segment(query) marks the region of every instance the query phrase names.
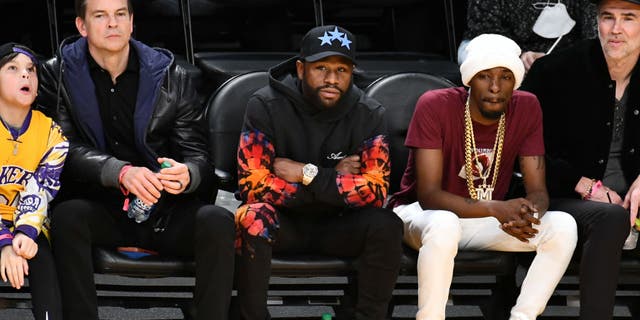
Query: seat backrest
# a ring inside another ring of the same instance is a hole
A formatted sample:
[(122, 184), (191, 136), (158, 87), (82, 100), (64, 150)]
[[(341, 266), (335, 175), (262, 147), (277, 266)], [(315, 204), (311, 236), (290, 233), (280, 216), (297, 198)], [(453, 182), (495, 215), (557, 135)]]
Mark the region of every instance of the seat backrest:
[[(296, 52), (197, 52), (195, 55), (195, 64), (203, 73), (203, 77), (207, 83), (211, 84), (211, 88), (215, 88), (221, 85), (234, 76), (256, 71), (267, 71), (272, 67), (296, 55)], [(212, 90), (207, 93), (212, 95)]]
[(209, 128), (209, 142), (211, 159), (214, 163), (219, 181), (219, 188), (232, 192), (237, 189), (237, 148), (248, 100), (256, 90), (268, 85), (268, 73), (264, 71), (243, 74), (233, 77), (221, 85), (212, 95), (207, 104), (207, 116)]
[(400, 73), (391, 75), (381, 78), (374, 82), (366, 88), (366, 94), (372, 97), (381, 103), (386, 108), (386, 118), (389, 137), (391, 159), (392, 163), (390, 193), (397, 191), (399, 189), (400, 181), (405, 170), (409, 151), (404, 145), (404, 143), (410, 121), (417, 101), (422, 94), (430, 90), (456, 86), (451, 82), (444, 78), (430, 74), (409, 72), (411, 73)]

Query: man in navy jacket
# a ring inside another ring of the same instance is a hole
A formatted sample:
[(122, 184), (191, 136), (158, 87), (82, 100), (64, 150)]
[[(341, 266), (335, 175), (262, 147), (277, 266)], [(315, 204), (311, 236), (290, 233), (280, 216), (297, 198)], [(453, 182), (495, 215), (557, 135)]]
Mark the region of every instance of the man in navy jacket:
[[(165, 50), (151, 48), (131, 38), (133, 20), (131, 3), (126, 0), (76, 0), (76, 26), (83, 37), (63, 42), (57, 57), (49, 60), (43, 69), (43, 84), (40, 97), (43, 106), (57, 106), (56, 117), (69, 139), (70, 150), (61, 193), (65, 200), (54, 209), (52, 224), (53, 245), (60, 282), (65, 319), (98, 319), (92, 260), (92, 246), (122, 247), (135, 246), (174, 256), (195, 258), (196, 265), (195, 306), (197, 319), (226, 319), (232, 289), (234, 227), (232, 214), (225, 209), (203, 203), (196, 195), (196, 191), (213, 183), (213, 167), (209, 160), (202, 108), (198, 102), (192, 85), (184, 69), (176, 65), (172, 54)], [(148, 221), (136, 224), (123, 209), (134, 196), (154, 208)], [(171, 168), (159, 169), (162, 162), (170, 162)]]

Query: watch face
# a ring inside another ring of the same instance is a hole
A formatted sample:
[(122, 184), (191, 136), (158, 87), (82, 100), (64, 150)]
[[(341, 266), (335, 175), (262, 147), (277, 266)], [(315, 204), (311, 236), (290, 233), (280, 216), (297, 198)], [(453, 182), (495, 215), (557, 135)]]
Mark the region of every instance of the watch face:
[(318, 171), (318, 170), (317, 166), (310, 164), (306, 164), (308, 165), (303, 166), (303, 175), (309, 177), (314, 177), (317, 175)]

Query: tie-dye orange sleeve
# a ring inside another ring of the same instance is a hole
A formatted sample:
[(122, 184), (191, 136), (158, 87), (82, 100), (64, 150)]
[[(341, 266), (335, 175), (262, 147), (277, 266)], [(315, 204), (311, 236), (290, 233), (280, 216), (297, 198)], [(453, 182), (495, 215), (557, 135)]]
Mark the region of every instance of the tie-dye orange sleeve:
[(267, 203), (279, 206), (286, 206), (290, 200), (294, 198), (299, 186), (298, 184), (290, 183), (278, 177), (272, 173), (272, 167), (275, 156), (275, 150), (273, 145), (263, 133), (257, 130), (251, 130), (242, 132), (240, 138), (237, 157), (238, 161), (238, 179), (239, 189), (242, 199), (246, 203)]
[(373, 206), (380, 207), (384, 204), (389, 186), (390, 172), (389, 147), (386, 135), (379, 135), (365, 141), (360, 154), (361, 160), (361, 170), (360, 174), (349, 174), (343, 175), (338, 173), (336, 180), (339, 194), (343, 197), (346, 204), (351, 207)]

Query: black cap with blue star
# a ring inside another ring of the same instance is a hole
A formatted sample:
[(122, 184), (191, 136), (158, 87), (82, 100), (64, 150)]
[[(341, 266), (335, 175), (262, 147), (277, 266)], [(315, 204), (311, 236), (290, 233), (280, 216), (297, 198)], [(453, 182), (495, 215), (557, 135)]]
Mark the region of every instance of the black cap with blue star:
[(338, 55), (349, 59), (352, 63), (356, 64), (355, 57), (355, 38), (353, 34), (347, 30), (341, 27), (333, 25), (326, 25), (313, 28), (303, 37), (301, 45), (300, 59), (309, 62), (314, 62), (330, 56)]

